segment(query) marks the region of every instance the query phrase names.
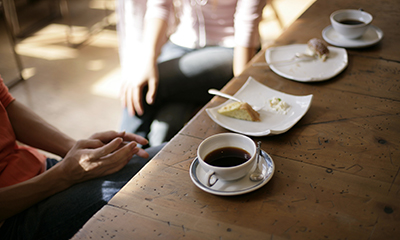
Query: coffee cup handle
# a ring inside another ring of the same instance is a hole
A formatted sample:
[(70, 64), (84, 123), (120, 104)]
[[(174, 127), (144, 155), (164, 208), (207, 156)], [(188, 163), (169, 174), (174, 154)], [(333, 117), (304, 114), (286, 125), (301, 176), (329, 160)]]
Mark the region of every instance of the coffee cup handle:
[[(207, 179), (207, 185), (208, 187), (212, 187), (218, 180), (219, 179), (214, 176), (215, 174), (215, 172), (211, 170), (206, 173)], [(212, 180), (211, 182), (213, 175), (215, 180), (213, 182)]]

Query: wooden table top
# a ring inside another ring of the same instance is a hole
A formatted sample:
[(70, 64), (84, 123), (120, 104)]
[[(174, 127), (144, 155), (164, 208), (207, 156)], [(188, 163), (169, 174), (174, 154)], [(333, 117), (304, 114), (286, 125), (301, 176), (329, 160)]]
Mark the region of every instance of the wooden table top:
[[(264, 61), (265, 49), (256, 56), (242, 75), (231, 80), (222, 90), (233, 95), (250, 76), (273, 89), (295, 95), (314, 94), (311, 107), (304, 117), (286, 133), (274, 136), (254, 137), (254, 141), (262, 141), (262, 147), (274, 160), (276, 168), (273, 178), (263, 187), (253, 192), (237, 196), (217, 196), (203, 191), (194, 185), (189, 176), (189, 168), (196, 155), (197, 148), (201, 141), (214, 134), (228, 131), (213, 122), (203, 109), (168, 143), (164, 149), (129, 182), (126, 186), (75, 235), (74, 239), (152, 239), (160, 237), (164, 239), (400, 239), (400, 94), (400, 36), (399, 32), (400, 12), (400, 1), (344, 0), (318, 0), (276, 41), (276, 45), (303, 43), (314, 37), (322, 38), (322, 30), (330, 24), (329, 14), (337, 9), (362, 8), (375, 16), (372, 24), (383, 30), (384, 38), (375, 46), (358, 49), (348, 49), (349, 65), (341, 74), (327, 81), (310, 83), (292, 81), (279, 76), (266, 67), (252, 67), (251, 63)], [(222, 104), (226, 100), (215, 96), (204, 108)]]

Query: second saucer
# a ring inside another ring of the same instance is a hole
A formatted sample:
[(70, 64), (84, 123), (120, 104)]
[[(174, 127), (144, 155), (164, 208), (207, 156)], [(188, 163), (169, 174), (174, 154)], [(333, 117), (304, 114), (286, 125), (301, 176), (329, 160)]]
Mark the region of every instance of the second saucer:
[(375, 26), (371, 25), (369, 27), (362, 37), (361, 37), (357, 39), (348, 39), (340, 35), (333, 29), (332, 25), (327, 26), (322, 32), (322, 35), (325, 41), (332, 45), (334, 45), (339, 47), (352, 48), (359, 48), (368, 47), (373, 45), (379, 42), (383, 37), (383, 31), (379, 28)]

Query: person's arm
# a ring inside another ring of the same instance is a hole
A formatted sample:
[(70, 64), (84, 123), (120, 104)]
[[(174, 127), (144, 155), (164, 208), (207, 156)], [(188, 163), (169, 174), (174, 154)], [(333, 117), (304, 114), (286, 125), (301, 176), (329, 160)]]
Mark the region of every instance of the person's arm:
[[(59, 130), (50, 124), (34, 112), (16, 100), (13, 100), (6, 108), (8, 116), (17, 140), (32, 147), (52, 153), (65, 158), (66, 155), (76, 143), (76, 141)], [(148, 140), (138, 135), (124, 132), (117, 133), (113, 131), (108, 131), (106, 132), (96, 133), (91, 136), (90, 139), (95, 139), (100, 141), (104, 144), (107, 144), (115, 138), (122, 138), (124, 142), (119, 148), (123, 147), (128, 142), (135, 142), (144, 145), (148, 144)], [(142, 157), (148, 157), (147, 153), (142, 149), (137, 148), (138, 155)]]
[(160, 53), (162, 45), (166, 42), (167, 21), (157, 18), (152, 18), (145, 21), (144, 34), (142, 48), (143, 46), (142, 56), (143, 60), (138, 72), (133, 76), (131, 80), (123, 83), (121, 95), (121, 101), (123, 106), (127, 108), (129, 113), (134, 116), (135, 112), (139, 115), (142, 115), (144, 111), (143, 108), (143, 88), (148, 85), (148, 90), (145, 98), (147, 103), (151, 104), (154, 102), (157, 90), (158, 82), (158, 78), (157, 59)]
[(14, 99), (6, 108), (11, 124), (18, 140), (24, 143), (55, 154), (64, 157), (62, 161), (43, 173), (26, 181), (11, 186), (0, 188), (0, 223), (4, 220), (24, 210), (42, 200), (75, 184), (81, 182), (94, 178), (107, 175), (117, 171), (124, 167), (134, 154), (144, 158), (149, 157), (148, 153), (137, 146), (137, 142), (145, 146), (148, 142), (146, 139), (138, 135), (122, 132), (118, 133), (113, 131), (104, 132), (93, 134), (89, 139), (85, 140), (76, 141), (61, 132), (36, 114), (31, 110)]
[[(95, 135), (93, 139), (81, 140), (76, 143), (61, 162), (43, 173), (26, 181), (11, 186), (0, 188), (0, 222), (22, 211), (44, 199), (70, 187), (75, 184), (81, 182), (94, 178), (104, 176), (115, 172), (124, 167), (134, 154), (139, 154), (140, 150), (134, 141), (121, 147), (125, 137), (115, 137), (124, 135), (124, 133), (106, 132)], [(114, 137), (107, 145), (102, 142), (107, 141), (110, 137)], [(141, 154), (145, 157), (149, 155)]]
[(233, 66), (234, 76), (237, 76), (241, 74), (245, 68), (247, 64), (252, 58), (255, 54), (257, 49), (250, 47), (235, 46), (234, 51)]
[(71, 148), (75, 144), (75, 140), (66, 135), (40, 117), (30, 109), (20, 103), (16, 99), (6, 107), (8, 115), (17, 139), (19, 141), (30, 146), (64, 157)]

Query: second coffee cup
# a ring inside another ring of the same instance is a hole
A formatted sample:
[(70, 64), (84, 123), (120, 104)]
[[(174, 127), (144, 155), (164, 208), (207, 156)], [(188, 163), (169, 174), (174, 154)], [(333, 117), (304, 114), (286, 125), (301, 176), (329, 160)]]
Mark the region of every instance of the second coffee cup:
[(362, 10), (348, 9), (342, 9), (344, 10), (339, 10), (332, 13), (330, 17), (331, 22), (332, 26), (335, 30), (338, 33), (344, 37), (350, 39), (354, 39), (359, 38), (365, 33), (373, 19), (372, 15)]

